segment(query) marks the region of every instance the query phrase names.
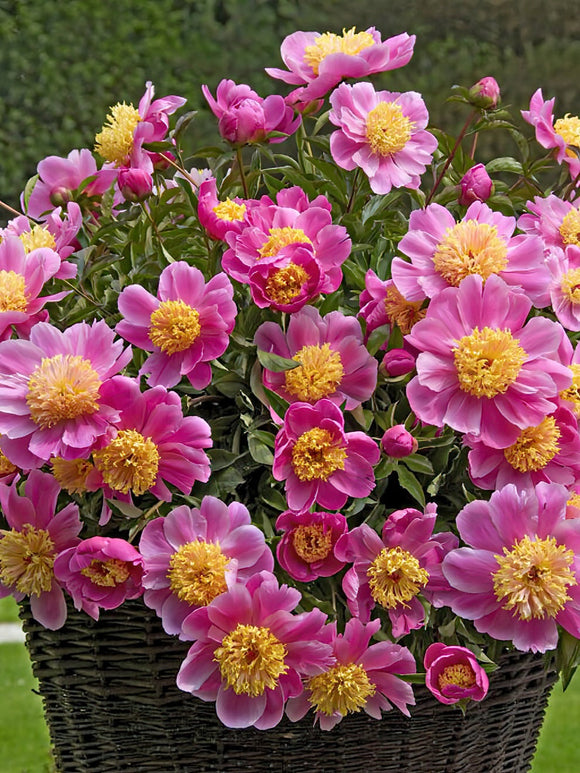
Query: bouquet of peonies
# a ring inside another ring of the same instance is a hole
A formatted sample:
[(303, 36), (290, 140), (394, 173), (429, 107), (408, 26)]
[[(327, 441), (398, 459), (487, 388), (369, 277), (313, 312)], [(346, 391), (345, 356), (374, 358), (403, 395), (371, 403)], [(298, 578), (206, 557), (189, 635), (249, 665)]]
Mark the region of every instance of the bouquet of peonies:
[[(580, 657), (580, 350), (574, 347), (580, 325), (580, 119), (553, 117), (554, 102), (537, 90), (522, 117), (536, 131), (533, 139), (501, 105), (498, 83), (489, 76), (449, 97), (465, 106), (466, 121), (457, 138), (431, 127), (422, 96), (376, 89), (368, 78), (408, 64), (416, 39), (404, 33), (383, 41), (377, 29), (337, 33), (295, 32), (282, 43), (283, 68), (268, 73), (294, 88), (289, 94), (260, 97), (250, 86), (225, 80), (203, 93), (219, 124), (219, 144), (198, 150), (204, 169), (183, 157), (182, 136), (196, 127), (180, 96), (156, 99), (150, 82), (137, 108), (124, 102), (114, 105), (93, 147), (43, 159), (21, 198), (22, 209), (0, 233), (0, 430), (1, 466), (0, 595), (28, 596), (34, 618), (52, 630), (64, 626), (68, 601), (94, 618), (138, 596), (159, 615), (166, 633), (192, 643), (176, 684), (204, 701), (215, 701), (217, 716), (229, 727), (273, 728), (285, 714), (295, 722), (311, 711), (322, 729), (331, 729), (350, 712), (365, 711), (377, 719), (392, 706), (409, 715), (414, 682), (424, 682), (441, 703), (465, 705), (485, 698), (497, 657), (508, 648), (543, 653), (568, 682)], [(476, 163), (478, 136), (491, 130), (508, 134), (518, 155)]]

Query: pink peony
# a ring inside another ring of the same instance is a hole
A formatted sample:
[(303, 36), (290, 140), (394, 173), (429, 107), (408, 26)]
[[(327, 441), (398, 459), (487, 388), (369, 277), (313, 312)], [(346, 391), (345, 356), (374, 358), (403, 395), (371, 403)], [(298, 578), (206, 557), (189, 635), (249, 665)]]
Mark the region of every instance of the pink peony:
[(310, 582), (319, 577), (330, 577), (342, 569), (344, 562), (338, 560), (334, 554), (334, 544), (347, 530), (346, 518), (341, 513), (315, 512), (296, 513), (289, 510), (277, 517), (276, 529), (284, 533), (277, 547), (277, 559), (282, 567), (292, 578), (301, 582)]
[[(401, 294), (392, 280), (381, 280), (373, 270), (369, 268), (365, 275), (365, 288), (359, 296), (360, 317), (365, 321), (366, 341), (375, 330), (388, 326), (397, 326), (403, 334), (407, 334), (418, 320), (424, 317), (423, 301), (413, 302), (407, 301)], [(390, 329), (386, 329), (384, 336), (385, 340), (381, 347), (383, 349), (387, 348)]]
[(140, 168), (123, 167), (119, 171), (117, 179), (118, 188), (125, 201), (134, 202), (142, 201), (148, 198), (151, 194), (153, 190), (153, 178), (150, 172)]
[(236, 584), (208, 605), (191, 613), (183, 625), (184, 637), (195, 640), (177, 675), (177, 687), (205, 701), (215, 701), (217, 716), (226, 727), (237, 728), (253, 726), (262, 731), (276, 726), (282, 718), (286, 701), (303, 692), (302, 680), (319, 674), (332, 663), (331, 647), (323, 638), (323, 627), (327, 617), (318, 609), (298, 614), (291, 614), (301, 599), (300, 591), (285, 585), (279, 586), (276, 577), (267, 571), (255, 574), (244, 584)]
[(245, 225), (245, 215), (250, 203), (235, 196), (233, 200), (228, 197), (223, 201), (219, 200), (217, 194), (217, 184), (215, 178), (212, 177), (201, 181), (198, 190), (198, 213), (199, 221), (212, 239), (223, 241), (227, 232), (232, 231), (239, 233)]
[(211, 495), (202, 499), (199, 509), (183, 505), (173, 510), (165, 517), (156, 518), (148, 523), (142, 533), (139, 548), (146, 564), (143, 585), (145, 589), (144, 601), (162, 619), (163, 627), (168, 634), (180, 634), (183, 621), (195, 609), (207, 605), (236, 582), (244, 582), (261, 570), (272, 571), (274, 564), (273, 556), (265, 541), (263, 532), (251, 523), (250, 514), (245, 506), (237, 502), (227, 505)]
[(428, 123), (428, 112), (420, 95), (415, 92), (400, 93), (385, 91), (376, 92), (370, 83), (363, 82), (352, 85), (341, 84), (330, 96), (331, 111), (328, 119), (339, 129), (331, 134), (330, 147), (332, 156), (337, 165), (349, 171), (360, 167), (368, 177), (372, 191), (379, 194), (389, 193), (392, 188), (406, 187), (416, 189), (437, 145), (437, 139), (424, 129)]
[(326, 276), (316, 258), (310, 244), (284, 246), (272, 259), (259, 261), (249, 268), (247, 279), (254, 304), (260, 308), (268, 307), (291, 314), (295, 313), (324, 291), (325, 286), (330, 291)]
[(517, 224), (519, 229), (529, 234), (539, 236), (543, 241), (545, 253), (549, 253), (553, 248), (565, 249), (569, 244), (580, 246), (580, 202), (572, 203), (561, 199), (551, 194), (546, 197), (536, 196), (533, 201), (528, 201), (526, 205), (529, 212), (522, 214), (519, 218)]
[(415, 369), (415, 356), (410, 352), (404, 349), (399, 348), (395, 348), (387, 351), (384, 356), (379, 370), (391, 378), (395, 378), (409, 374)]
[(469, 95), (474, 105), (481, 108), (488, 109), (494, 109), (498, 106), (501, 97), (500, 88), (494, 77), (486, 76), (475, 83), (469, 91)]
[(481, 701), (486, 696), (489, 686), (489, 681), (486, 673), (477, 661), (476, 657), (469, 649), (459, 646), (448, 646), (442, 643), (437, 642), (430, 645), (425, 653), (424, 664), (426, 672), (425, 682), (427, 687), (439, 702), (446, 704), (452, 704), (462, 701)]
[(459, 204), (463, 206), (468, 206), (475, 201), (485, 202), (489, 198), (493, 191), (493, 183), (483, 164), (477, 164), (470, 168), (462, 178), (459, 184), (459, 188), (460, 194), (458, 200)]
[(381, 439), (381, 447), (385, 454), (393, 458), (403, 458), (416, 452), (418, 448), (418, 440), (408, 431), (404, 425), (400, 424), (389, 428), (385, 431)]
[(554, 157), (558, 163), (567, 165), (572, 179), (576, 179), (580, 173), (580, 159), (575, 148), (578, 144), (579, 118), (567, 115), (563, 118), (554, 120), (553, 110), (555, 99), (544, 101), (541, 88), (537, 90), (531, 97), (529, 111), (521, 111), (523, 118), (535, 128), (536, 140), (544, 148), (553, 149)]
[(563, 327), (570, 331), (576, 332), (580, 331), (580, 246), (571, 243), (565, 250), (553, 248), (545, 259), (551, 274), (551, 281), (549, 285), (549, 290), (551, 301), (551, 305), (556, 317)]

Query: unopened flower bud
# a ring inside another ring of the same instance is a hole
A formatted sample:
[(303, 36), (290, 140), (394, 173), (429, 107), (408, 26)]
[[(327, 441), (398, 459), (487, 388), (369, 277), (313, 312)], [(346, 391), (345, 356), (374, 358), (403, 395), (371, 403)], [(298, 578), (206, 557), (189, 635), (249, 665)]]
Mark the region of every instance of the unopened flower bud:
[(415, 366), (415, 357), (405, 349), (397, 348), (386, 351), (380, 367), (381, 372), (388, 377), (396, 377), (408, 374), (414, 370)]
[(50, 193), (50, 201), (55, 207), (62, 206), (66, 205), (72, 198), (72, 193), (70, 189), (64, 186), (59, 186), (52, 189)]
[(477, 164), (468, 170), (460, 182), (460, 194), (458, 200), (461, 205), (468, 206), (475, 201), (485, 202), (490, 196), (493, 190), (493, 182), (487, 172), (483, 164)]
[(151, 194), (153, 186), (153, 180), (151, 176), (147, 171), (137, 168), (121, 168), (118, 174), (118, 186), (121, 193), (126, 201), (141, 201), (147, 198)]
[(394, 458), (402, 458), (407, 456), (416, 452), (418, 447), (418, 441), (404, 426), (400, 424), (386, 430), (381, 440), (381, 446), (386, 454)]
[(492, 76), (488, 76), (481, 79), (471, 87), (469, 94), (472, 104), (476, 107), (488, 109), (497, 107), (500, 101), (500, 89), (496, 80)]

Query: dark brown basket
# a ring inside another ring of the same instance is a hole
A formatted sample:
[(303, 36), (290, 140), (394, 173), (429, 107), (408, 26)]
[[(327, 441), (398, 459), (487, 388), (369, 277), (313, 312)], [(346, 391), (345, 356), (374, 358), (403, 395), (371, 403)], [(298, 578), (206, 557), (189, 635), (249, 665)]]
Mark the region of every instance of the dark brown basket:
[(416, 773), (516, 773), (529, 770), (555, 672), (545, 672), (542, 657), (511, 652), (501, 657), (501, 668), (491, 676), (489, 694), (482, 703), (470, 705), (464, 718), (459, 710), (439, 704), (424, 687), (415, 687), (416, 703), (411, 721), (394, 709), (377, 722), (363, 713), (349, 715), (333, 731), (323, 732), (313, 726), (311, 716), (294, 725), (286, 720), (270, 731), (227, 729), (218, 721), (213, 704), (207, 704), (177, 689), (174, 678), (189, 645), (165, 634), (156, 615), (139, 601), (132, 601), (117, 610), (102, 613), (98, 623), (73, 609), (65, 626), (57, 632), (48, 631), (32, 619), (26, 606), (21, 612), (34, 671), (39, 683), (59, 773), (98, 773), (128, 771), (142, 773), (260, 771), (327, 773), (347, 772)]

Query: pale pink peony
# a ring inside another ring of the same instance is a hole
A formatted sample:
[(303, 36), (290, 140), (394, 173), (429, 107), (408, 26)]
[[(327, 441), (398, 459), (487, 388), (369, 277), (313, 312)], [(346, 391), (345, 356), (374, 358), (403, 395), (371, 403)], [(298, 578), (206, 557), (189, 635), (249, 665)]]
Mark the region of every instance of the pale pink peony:
[(489, 686), (489, 680), (485, 671), (479, 664), (474, 654), (467, 647), (455, 646), (450, 646), (437, 642), (428, 646), (424, 659), (424, 665), (426, 672), (425, 682), (427, 687), (439, 702), (446, 704), (451, 704), (473, 700), (479, 702), (486, 696)]
[(578, 143), (578, 117), (568, 115), (555, 121), (553, 113), (555, 98), (544, 101), (541, 87), (531, 96), (529, 111), (521, 111), (523, 118), (535, 128), (536, 140), (542, 147), (553, 150), (554, 157), (559, 164), (564, 163), (568, 166), (571, 178), (576, 179), (580, 173), (580, 159), (577, 152), (574, 148)]
[(284, 532), (276, 551), (278, 561), (282, 567), (292, 578), (301, 582), (310, 582), (319, 577), (329, 577), (340, 571), (344, 565), (344, 561), (339, 561), (334, 554), (334, 544), (348, 529), (345, 516), (340, 513), (316, 512), (297, 513), (289, 510), (277, 517), (276, 530)]
[(580, 246), (571, 243), (565, 249), (553, 248), (546, 258), (546, 263), (550, 271), (551, 279), (549, 286), (551, 305), (556, 317), (563, 327), (570, 331), (576, 332), (580, 331)]
[(539, 236), (543, 241), (545, 253), (549, 253), (553, 248), (563, 249), (569, 244), (580, 245), (580, 202), (574, 203), (563, 200), (553, 194), (550, 194), (546, 197), (536, 196), (532, 201), (528, 201), (526, 205), (529, 211), (521, 215), (518, 219), (517, 225), (519, 229), (529, 234)]

